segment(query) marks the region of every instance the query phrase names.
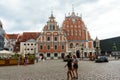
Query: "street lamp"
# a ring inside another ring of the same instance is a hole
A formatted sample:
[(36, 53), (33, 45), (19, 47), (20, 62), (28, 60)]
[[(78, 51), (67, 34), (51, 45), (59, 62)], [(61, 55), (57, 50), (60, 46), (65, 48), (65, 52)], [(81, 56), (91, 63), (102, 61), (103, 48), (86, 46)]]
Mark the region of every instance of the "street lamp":
[(99, 53), (98, 49), (99, 47), (97, 45), (96, 50), (96, 60), (98, 57)]
[(83, 53), (84, 47), (83, 49), (84, 45), (84, 44), (81, 45), (82, 57), (82, 61), (83, 59)]
[(114, 52), (115, 60), (117, 55), (116, 53), (117, 49), (117, 48), (115, 43), (113, 43), (112, 49)]

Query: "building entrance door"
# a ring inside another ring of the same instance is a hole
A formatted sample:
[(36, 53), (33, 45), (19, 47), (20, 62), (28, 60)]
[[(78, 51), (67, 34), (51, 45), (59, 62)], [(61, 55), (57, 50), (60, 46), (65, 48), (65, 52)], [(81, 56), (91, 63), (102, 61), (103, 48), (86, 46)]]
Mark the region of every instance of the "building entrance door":
[(76, 54), (77, 58), (80, 58), (80, 51), (78, 50), (77, 49)]

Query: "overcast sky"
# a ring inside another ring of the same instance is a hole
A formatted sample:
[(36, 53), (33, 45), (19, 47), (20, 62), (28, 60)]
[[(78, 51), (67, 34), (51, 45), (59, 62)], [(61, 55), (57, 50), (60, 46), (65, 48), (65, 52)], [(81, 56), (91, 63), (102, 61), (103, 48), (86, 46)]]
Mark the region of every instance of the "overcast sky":
[(96, 36), (100, 39), (105, 39), (120, 36), (120, 0), (0, 0), (0, 20), (2, 21), (4, 30), (8, 33), (12, 34), (13, 33), (31, 32), (40, 32), (48, 20), (49, 17), (51, 13), (51, 8), (53, 11), (53, 13), (56, 18), (56, 22), (57, 21), (59, 26), (61, 27), (62, 25), (62, 23), (65, 17), (65, 13), (67, 16), (69, 12), (72, 12), (72, 3), (74, 6), (74, 10), (76, 14), (81, 15), (82, 13), (82, 18), (89, 31), (92, 38), (93, 39), (97, 38), (96, 37)]

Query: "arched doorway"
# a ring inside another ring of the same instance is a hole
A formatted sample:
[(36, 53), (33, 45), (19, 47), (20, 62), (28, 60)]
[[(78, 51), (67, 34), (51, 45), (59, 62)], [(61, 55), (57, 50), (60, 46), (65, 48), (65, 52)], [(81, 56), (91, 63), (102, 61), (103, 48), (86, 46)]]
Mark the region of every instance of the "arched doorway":
[(87, 52), (85, 52), (84, 55), (87, 59)]
[(42, 60), (44, 57), (45, 56), (41, 53), (42, 54), (39, 54), (40, 59)]
[(39, 56), (43, 56), (42, 52), (40, 55), (39, 53)]
[(65, 54), (63, 52), (61, 55), (62, 60), (65, 56)]
[(80, 51), (78, 50), (77, 49), (76, 54), (77, 58), (80, 58)]

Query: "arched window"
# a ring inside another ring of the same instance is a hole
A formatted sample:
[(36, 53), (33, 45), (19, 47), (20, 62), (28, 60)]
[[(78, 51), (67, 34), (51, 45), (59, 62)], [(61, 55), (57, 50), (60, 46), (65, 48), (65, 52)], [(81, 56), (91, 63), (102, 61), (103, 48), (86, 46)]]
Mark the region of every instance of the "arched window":
[(57, 37), (54, 37), (54, 41), (57, 41)]
[(79, 46), (78, 42), (77, 44), (76, 42), (76, 46)]
[(50, 37), (48, 35), (47, 40), (48, 41), (50, 41)]
[(57, 57), (59, 55), (56, 53), (54, 53), (54, 57)]
[(73, 43), (70, 43), (70, 48), (73, 48)]

